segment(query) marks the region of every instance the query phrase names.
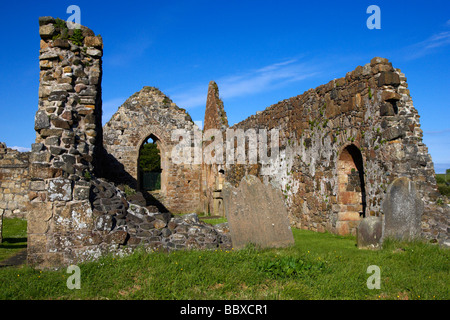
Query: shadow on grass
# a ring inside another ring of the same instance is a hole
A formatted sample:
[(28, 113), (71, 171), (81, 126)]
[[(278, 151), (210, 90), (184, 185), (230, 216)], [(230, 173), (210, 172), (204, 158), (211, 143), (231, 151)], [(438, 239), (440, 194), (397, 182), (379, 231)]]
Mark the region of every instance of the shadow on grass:
[(5, 249), (17, 249), (26, 248), (27, 246), (27, 238), (4, 238), (2, 243), (0, 243), (0, 248)]

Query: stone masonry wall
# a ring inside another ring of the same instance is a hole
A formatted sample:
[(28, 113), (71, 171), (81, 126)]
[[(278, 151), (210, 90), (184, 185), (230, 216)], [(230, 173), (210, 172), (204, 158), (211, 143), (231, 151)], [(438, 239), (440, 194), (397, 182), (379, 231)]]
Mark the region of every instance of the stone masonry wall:
[(101, 89), (103, 44), (100, 36), (96, 36), (92, 30), (82, 26), (78, 29), (70, 30), (65, 21), (48, 17), (40, 17), (39, 22), (39, 33), (41, 38), (39, 62), (40, 70), (39, 103), (35, 119), (36, 140), (32, 147), (30, 158), (30, 194), (34, 194), (27, 206), (28, 218), (28, 262), (33, 265), (52, 266), (63, 264), (73, 260), (75, 256), (81, 255), (83, 250), (66, 245), (74, 241), (81, 241), (92, 230), (88, 223), (92, 217), (92, 211), (89, 199), (91, 186), (91, 179), (95, 174), (95, 162), (101, 149), (102, 136), (101, 119), (102, 110), (101, 99)]
[(449, 215), (446, 208), (435, 204), (440, 195), (435, 182), (433, 162), (423, 141), (418, 112), (413, 105), (404, 74), (398, 69), (394, 69), (387, 59), (375, 58), (367, 64), (347, 73), (345, 77), (333, 80), (301, 95), (279, 102), (235, 125), (231, 129), (280, 129), (280, 157), (267, 165), (230, 165), (225, 169), (226, 179), (236, 186), (245, 174), (257, 174), (266, 182), (271, 181), (279, 186), (284, 193), (293, 226), (312, 230), (354, 234), (361, 217), (350, 217), (343, 215), (339, 204), (338, 161), (343, 150), (351, 144), (361, 151), (364, 172), (366, 207), (365, 216), (383, 215), (381, 206), (387, 187), (395, 178), (404, 176), (414, 181), (425, 203), (425, 211), (422, 218), (422, 237), (441, 242), (448, 238)]
[[(71, 31), (64, 20), (41, 16), (39, 20), (39, 32), (41, 37), (39, 62), (40, 70), (39, 104), (35, 119), (36, 140), (29, 155), (28, 180), (25, 164), (27, 160), (0, 145), (0, 166), (2, 177), (3, 199), (9, 199), (6, 206), (12, 205), (3, 182), (16, 175), (28, 198), (26, 209), (28, 222), (28, 262), (41, 268), (66, 265), (95, 258), (108, 252), (126, 253), (138, 246), (168, 250), (188, 248), (215, 248), (232, 245), (226, 231), (200, 222), (193, 214), (180, 219), (151, 206), (146, 208), (128, 202), (123, 192), (115, 184), (126, 183), (139, 190), (138, 162), (140, 147), (150, 137), (155, 140), (161, 154), (162, 180), (158, 198), (170, 212), (191, 212), (203, 207), (205, 202), (218, 199), (222, 175), (236, 186), (246, 174), (257, 175), (265, 182), (278, 186), (284, 194), (292, 226), (319, 231), (329, 231), (341, 234), (354, 233), (362, 216), (383, 216), (382, 204), (388, 187), (395, 178), (404, 177), (412, 180), (425, 205), (421, 223), (422, 237), (442, 243), (448, 239), (449, 212), (447, 208), (437, 204), (440, 196), (437, 190), (432, 160), (422, 139), (419, 117), (410, 97), (405, 76), (385, 59), (377, 58), (340, 78), (300, 95), (280, 102), (230, 128), (233, 129), (279, 129), (280, 154), (266, 164), (242, 164), (205, 167), (198, 163), (177, 162), (173, 152), (187, 140), (186, 151), (191, 152), (192, 143), (201, 143), (205, 152), (213, 138), (202, 141), (202, 133), (187, 113), (156, 88), (145, 87), (127, 100), (102, 129), (101, 122), (102, 111), (101, 92), (103, 41), (85, 26)], [(209, 83), (205, 128), (218, 129), (224, 136), (228, 126), (216, 83)], [(9, 155), (14, 158), (9, 165), (19, 165), (14, 174), (1, 167), (7, 165)], [(173, 134), (182, 129), (181, 135)]]
[(24, 210), (26, 204), (29, 200), (28, 194), (29, 184), (29, 153), (21, 152), (6, 147), (5, 143), (0, 143), (0, 216), (3, 215), (3, 217), (26, 218), (26, 213)]
[(188, 164), (184, 163), (178, 164), (172, 158), (172, 148), (179, 143), (178, 136), (172, 138), (172, 134), (178, 129), (191, 133), (201, 134), (200, 130), (193, 122), (185, 110), (180, 108), (158, 89), (151, 87), (145, 87), (140, 91), (134, 94), (122, 105), (103, 128), (104, 134), (105, 162), (103, 166), (110, 173), (104, 176), (117, 183), (127, 183), (133, 188), (140, 189), (138, 166), (139, 154), (140, 149), (144, 142), (150, 137), (154, 139), (160, 151), (161, 163), (161, 189), (158, 194), (154, 194), (170, 212), (178, 213), (195, 212), (200, 206), (200, 187), (201, 179), (200, 164)]
[[(171, 150), (170, 129), (183, 128), (192, 132), (196, 128), (185, 111), (177, 107), (157, 89), (148, 87), (130, 98), (105, 128), (105, 150), (103, 146), (103, 133), (101, 125), (101, 60), (103, 44), (101, 38), (85, 27), (81, 27), (78, 31), (68, 30), (65, 21), (42, 16), (39, 20), (41, 34), (39, 105), (35, 120), (36, 139), (30, 157), (30, 180), (29, 195), (33, 195), (27, 204), (28, 220), (28, 263), (39, 268), (52, 268), (94, 259), (107, 253), (126, 254), (139, 246), (149, 249), (173, 250), (188, 248), (229, 248), (231, 243), (226, 229), (213, 227), (199, 221), (195, 214), (184, 217), (172, 217), (171, 213), (155, 211), (157, 207), (142, 207), (128, 202), (124, 193), (112, 183), (97, 176), (115, 172), (109, 175), (123, 183), (130, 177), (135, 179), (140, 145), (150, 136), (157, 136), (164, 160), (162, 168), (166, 171), (165, 190), (168, 207), (186, 211), (199, 204), (200, 166), (174, 165), (167, 150)], [(124, 159), (133, 159), (133, 169), (129, 165)], [(130, 171), (114, 171), (117, 166)], [(133, 145), (135, 149), (125, 149)]]
[[(209, 164), (203, 161), (202, 166), (202, 194), (203, 212), (216, 216), (225, 216), (222, 193), (224, 177), (223, 171), (223, 167), (213, 164)], [(205, 133), (203, 147), (204, 151), (207, 146), (211, 144), (210, 136), (206, 136), (206, 132), (211, 129), (216, 129), (223, 132), (229, 127), (226, 113), (224, 109), (224, 105), (219, 95), (219, 89), (217, 84), (213, 81), (211, 81), (208, 86), (203, 132)]]

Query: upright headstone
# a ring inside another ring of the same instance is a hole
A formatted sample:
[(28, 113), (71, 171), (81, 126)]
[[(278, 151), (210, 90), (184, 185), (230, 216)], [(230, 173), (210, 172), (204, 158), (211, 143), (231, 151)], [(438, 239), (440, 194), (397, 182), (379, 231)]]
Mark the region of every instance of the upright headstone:
[(421, 219), (424, 208), (424, 205), (416, 189), (414, 182), (405, 177), (401, 177), (394, 180), (389, 187), (382, 205), (384, 216), (384, 233), (383, 238), (392, 238), (404, 240), (411, 240), (420, 236), (421, 228)]
[(242, 179), (238, 188), (235, 188), (228, 183), (224, 183), (223, 195), (225, 212), (228, 220), (233, 248), (239, 249), (251, 243), (263, 247), (285, 247), (293, 244), (294, 242), (292, 231), (289, 224), (287, 210), (285, 206), (281, 191), (275, 189), (271, 186), (264, 185), (257, 176), (247, 175)]
[(360, 223), (357, 228), (357, 247), (361, 249), (377, 249), (381, 246), (382, 232), (382, 217), (371, 216), (363, 219)]

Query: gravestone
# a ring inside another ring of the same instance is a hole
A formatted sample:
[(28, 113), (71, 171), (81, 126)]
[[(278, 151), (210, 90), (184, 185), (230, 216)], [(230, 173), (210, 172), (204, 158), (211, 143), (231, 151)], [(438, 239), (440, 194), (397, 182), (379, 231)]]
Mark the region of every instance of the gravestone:
[(363, 219), (358, 226), (357, 231), (357, 247), (361, 249), (376, 249), (380, 247), (382, 235), (382, 221), (381, 217), (370, 216)]
[(247, 175), (241, 181), (237, 189), (228, 183), (224, 183), (223, 196), (225, 213), (228, 220), (233, 248), (237, 249), (242, 248), (251, 243), (261, 247), (285, 247), (294, 244), (293, 234), (289, 224), (287, 210), (285, 206), (282, 193), (271, 186), (264, 185), (257, 176)]
[(421, 219), (424, 208), (424, 205), (416, 189), (414, 182), (405, 177), (401, 177), (394, 180), (389, 187), (382, 205), (384, 216), (384, 233), (383, 238), (392, 238), (404, 240), (411, 240), (420, 236), (421, 230)]

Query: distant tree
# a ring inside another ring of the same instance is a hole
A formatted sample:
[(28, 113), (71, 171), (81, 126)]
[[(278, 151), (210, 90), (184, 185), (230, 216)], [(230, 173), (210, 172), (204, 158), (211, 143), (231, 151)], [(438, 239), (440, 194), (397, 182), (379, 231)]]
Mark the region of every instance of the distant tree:
[(161, 166), (160, 153), (155, 143), (146, 143), (148, 144), (144, 144), (140, 151), (139, 164), (140, 168), (145, 172), (158, 172), (161, 170)]

